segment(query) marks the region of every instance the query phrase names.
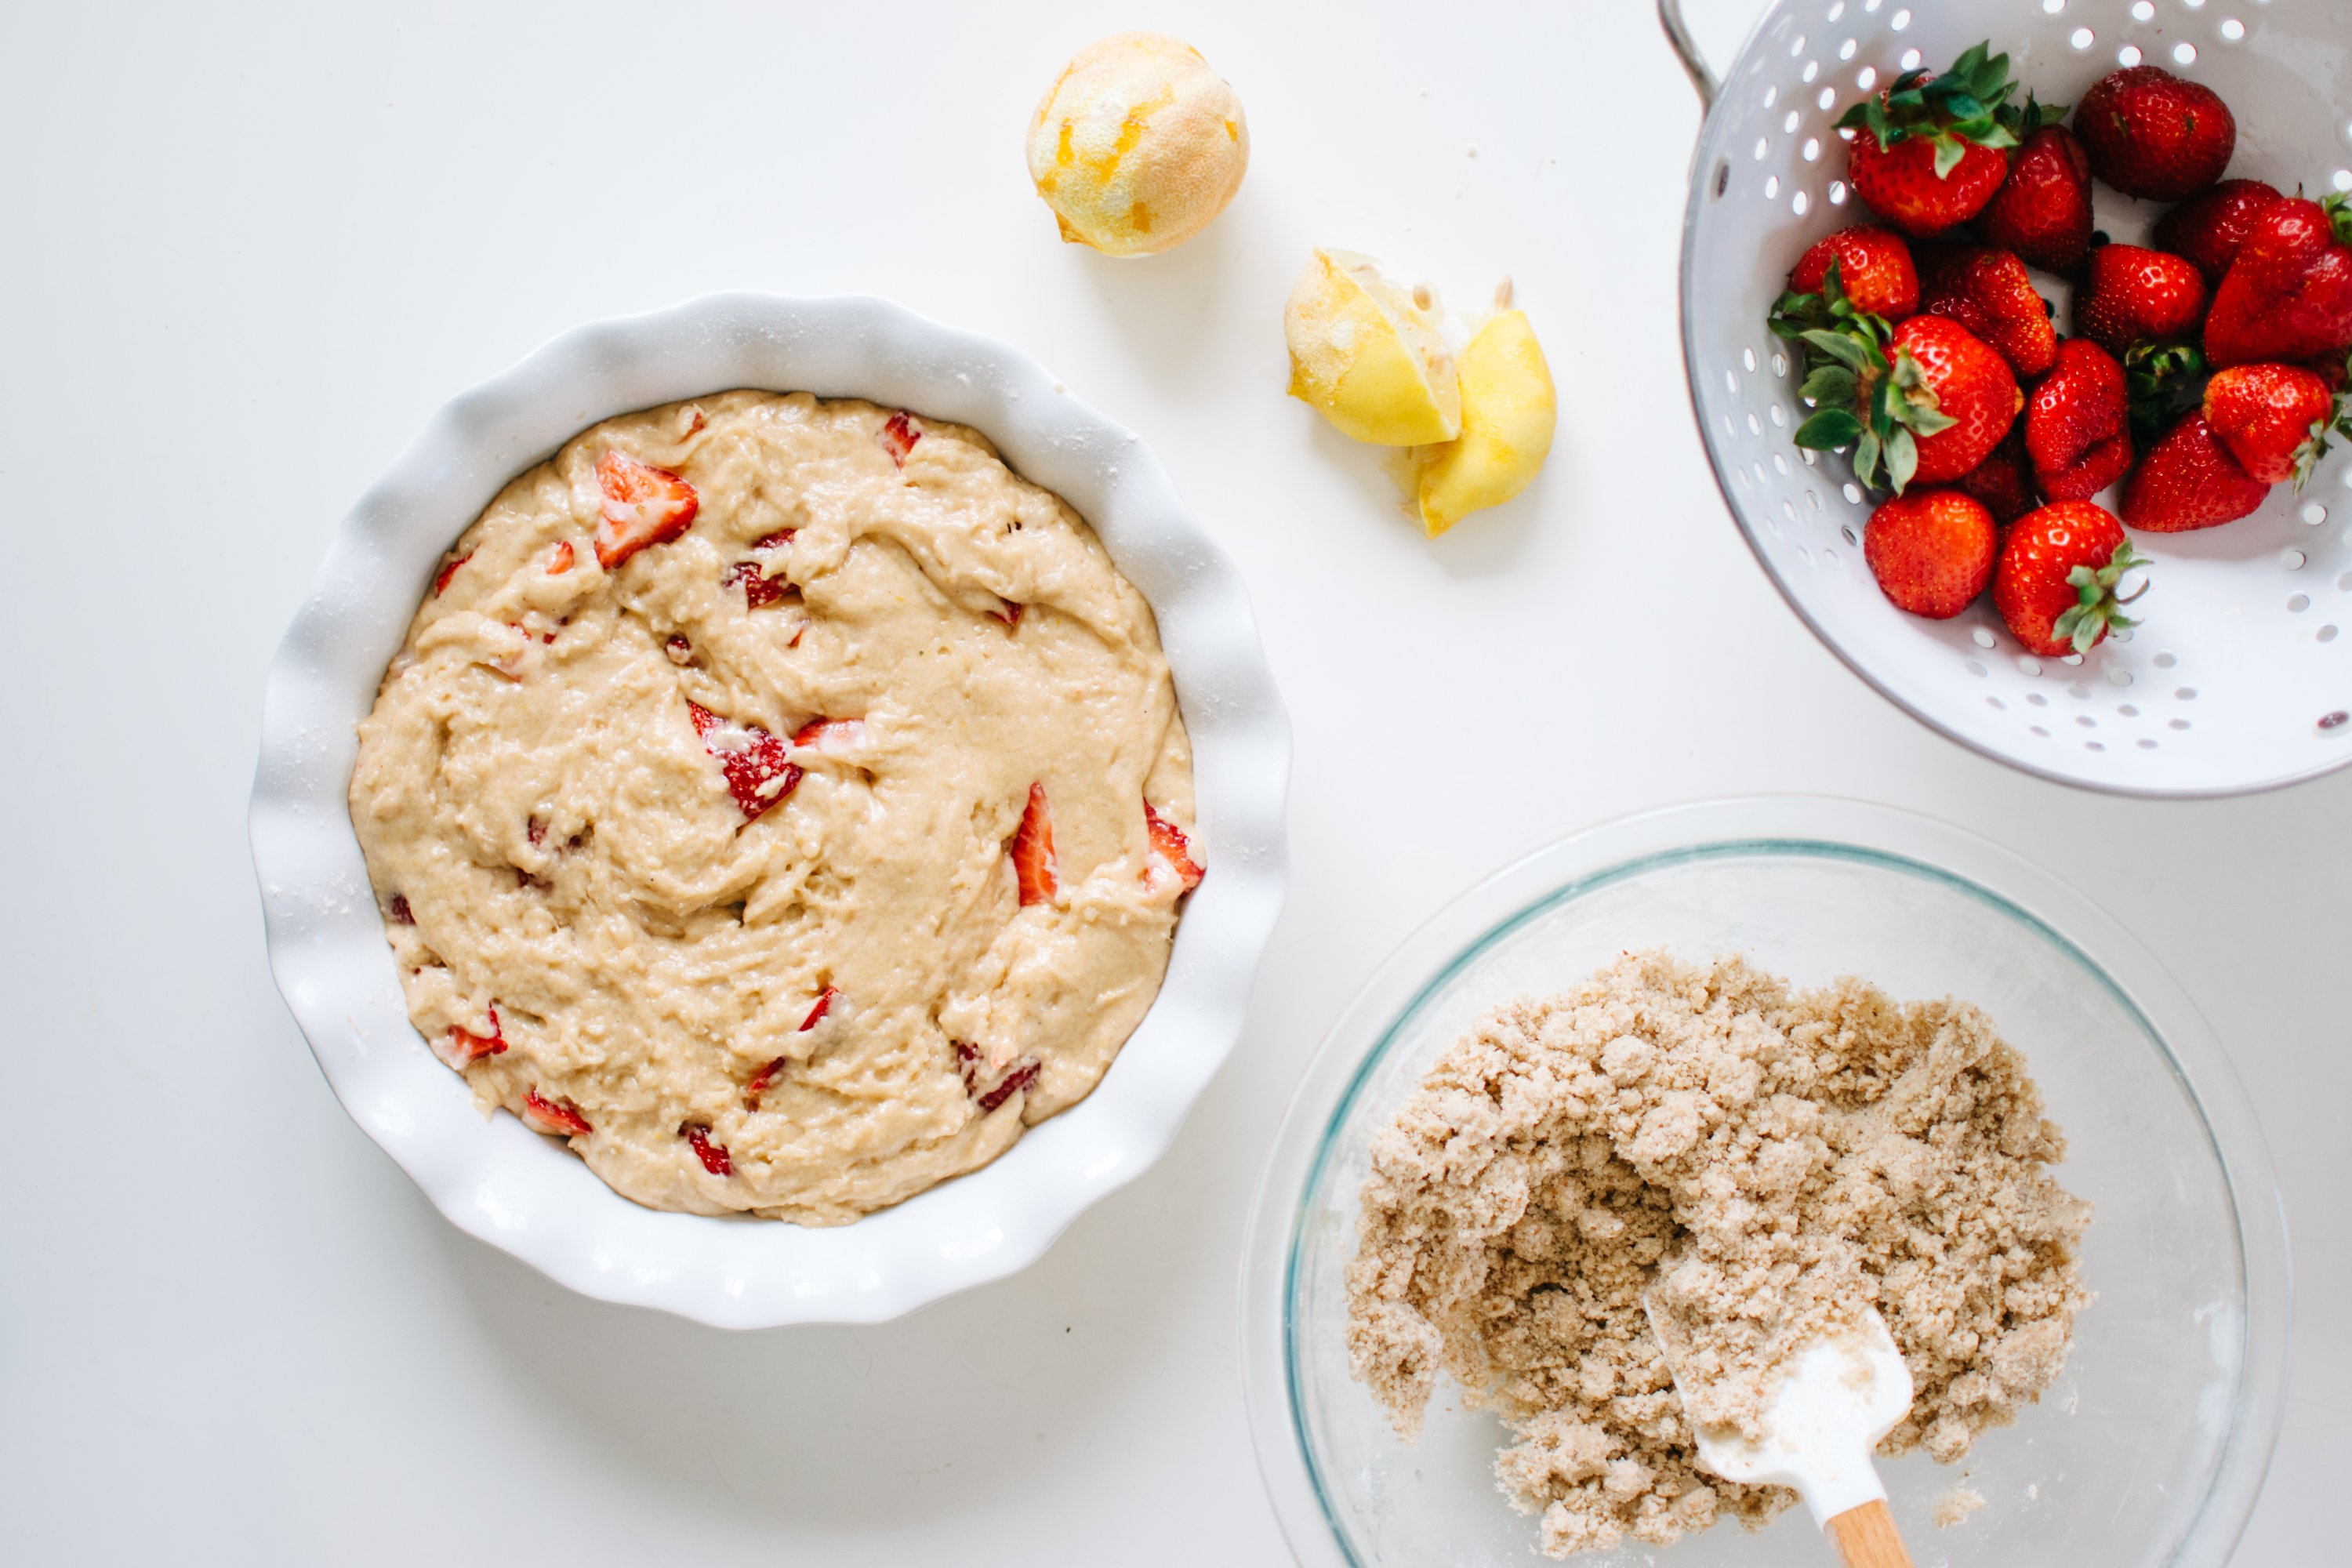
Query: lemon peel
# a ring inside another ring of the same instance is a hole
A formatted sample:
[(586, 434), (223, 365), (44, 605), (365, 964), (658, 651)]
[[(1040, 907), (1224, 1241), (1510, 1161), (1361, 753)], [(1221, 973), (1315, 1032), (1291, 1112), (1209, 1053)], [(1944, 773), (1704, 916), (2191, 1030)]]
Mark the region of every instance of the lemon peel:
[(1170, 249), (1205, 227), (1231, 200), (1245, 172), (1250, 147), (1239, 98), (1194, 47), (1166, 35), (1139, 31), (1114, 35), (1077, 51), (1045, 94), (1033, 118), (1026, 142), (1027, 164), (1039, 195), (1055, 214), (1063, 238), (1117, 257), (1152, 254)]
[(1558, 421), (1556, 390), (1545, 358), (1524, 311), (1507, 309), (1491, 317), (1473, 336), (1460, 356), (1458, 371), (1462, 412), (1459, 437), (1416, 453), (1418, 511), (1428, 537), (1437, 537), (1470, 512), (1499, 505), (1523, 491), (1547, 459)]
[(1285, 310), (1285, 331), (1293, 367), (1289, 393), (1320, 411), (1339, 431), (1360, 441), (1397, 447), (1450, 441), (1461, 432), (1461, 405), (1453, 357), (1440, 331), (1434, 299), (1420, 299), (1381, 276), (1376, 263), (1355, 253), (1318, 248), (1290, 296)]

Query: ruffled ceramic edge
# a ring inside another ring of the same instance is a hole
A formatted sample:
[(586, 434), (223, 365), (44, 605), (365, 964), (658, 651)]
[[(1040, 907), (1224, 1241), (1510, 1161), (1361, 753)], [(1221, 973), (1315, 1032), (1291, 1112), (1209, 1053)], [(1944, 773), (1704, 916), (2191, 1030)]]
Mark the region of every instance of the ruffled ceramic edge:
[[(569, 331), (445, 406), (347, 516), (268, 672), (249, 826), (274, 976), (336, 1095), (360, 1124), (456, 1225), (586, 1296), (661, 1309), (722, 1328), (885, 1320), (1026, 1268), (1087, 1207), (1159, 1159), (1239, 1036), (1258, 962), (1286, 892), (1288, 729), (1243, 582), (1224, 553), (1186, 513), (1161, 466), (1134, 435), (1085, 405), (1028, 357), (876, 300), (726, 294)], [(486, 1120), (410, 1026), (345, 804), (355, 732), (441, 553), (506, 481), (603, 417), (740, 385), (858, 396), (982, 429), (1023, 475), (1068, 499), (1153, 606), (1192, 737), (1205, 879), (1186, 907), (1160, 995), (1096, 1091), (988, 1166), (850, 1226), (828, 1229), (656, 1213), (615, 1195), (577, 1159), (505, 1116)]]

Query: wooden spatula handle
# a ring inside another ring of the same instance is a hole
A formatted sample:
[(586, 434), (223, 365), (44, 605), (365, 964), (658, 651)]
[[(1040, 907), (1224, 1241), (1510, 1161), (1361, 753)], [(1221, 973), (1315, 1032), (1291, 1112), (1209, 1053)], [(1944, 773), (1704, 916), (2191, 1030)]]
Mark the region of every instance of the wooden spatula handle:
[(1883, 1500), (1874, 1500), (1832, 1517), (1826, 1527), (1836, 1542), (1846, 1568), (1913, 1568), (1913, 1563)]

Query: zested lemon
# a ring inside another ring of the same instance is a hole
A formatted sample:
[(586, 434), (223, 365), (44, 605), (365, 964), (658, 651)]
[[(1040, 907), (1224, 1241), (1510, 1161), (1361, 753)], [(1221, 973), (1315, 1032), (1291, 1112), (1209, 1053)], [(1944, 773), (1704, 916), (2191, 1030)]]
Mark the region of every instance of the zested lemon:
[(1293, 367), (1289, 393), (1317, 408), (1341, 432), (1358, 440), (1383, 446), (1419, 446), (1453, 440), (1462, 429), (1462, 404), (1452, 354), (1440, 331), (1433, 302), (1417, 302), (1413, 294), (1381, 276), (1376, 262), (1354, 253), (1318, 249), (1288, 300), (1284, 325)]
[(1223, 209), (1242, 182), (1248, 160), (1248, 135), (1239, 99), (1194, 48), (1178, 39), (1150, 32), (1129, 32), (1091, 44), (1069, 61), (1034, 114), (1025, 147), (1029, 170), (1039, 195), (1055, 213), (1064, 238), (1117, 257), (1165, 251), (1201, 230)]
[(1556, 428), (1556, 392), (1548, 364), (1524, 312), (1509, 309), (1495, 315), (1477, 331), (1464, 350), (1457, 367), (1461, 406), (1459, 437), (1417, 453), (1419, 512), (1427, 536), (1437, 537), (1471, 511), (1500, 505), (1523, 490), (1547, 459)]

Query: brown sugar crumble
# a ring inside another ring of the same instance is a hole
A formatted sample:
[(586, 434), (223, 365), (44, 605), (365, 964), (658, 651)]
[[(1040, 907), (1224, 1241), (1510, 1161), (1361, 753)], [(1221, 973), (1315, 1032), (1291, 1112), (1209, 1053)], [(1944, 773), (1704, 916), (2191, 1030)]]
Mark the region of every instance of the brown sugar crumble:
[(1901, 1004), (1857, 978), (1804, 993), (1731, 955), (1697, 964), (1653, 952), (1628, 955), (1565, 994), (1504, 1004), (1448, 1049), (1374, 1142), (1349, 1280), (1350, 1365), (1410, 1441), (1443, 1370), (1515, 1435), (1496, 1460), (1499, 1487), (1516, 1508), (1541, 1515), (1542, 1550), (1556, 1557), (1633, 1541), (1663, 1546), (1727, 1514), (1758, 1526), (1797, 1500), (1788, 1489), (1732, 1484), (1700, 1469), (1691, 1426), (1642, 1300), (1671, 1258), (1673, 1310), (1701, 1335), (1704, 1354), (1750, 1366), (1863, 1301), (1876, 1305), (1910, 1368), (1916, 1399), (1878, 1451), (1958, 1460), (1983, 1429), (2010, 1424), (2063, 1369), (2075, 1313), (2089, 1302), (2076, 1255), (2091, 1211), (2049, 1175), (2065, 1148), (2019, 1054), (1979, 1007), (1956, 1000)]

